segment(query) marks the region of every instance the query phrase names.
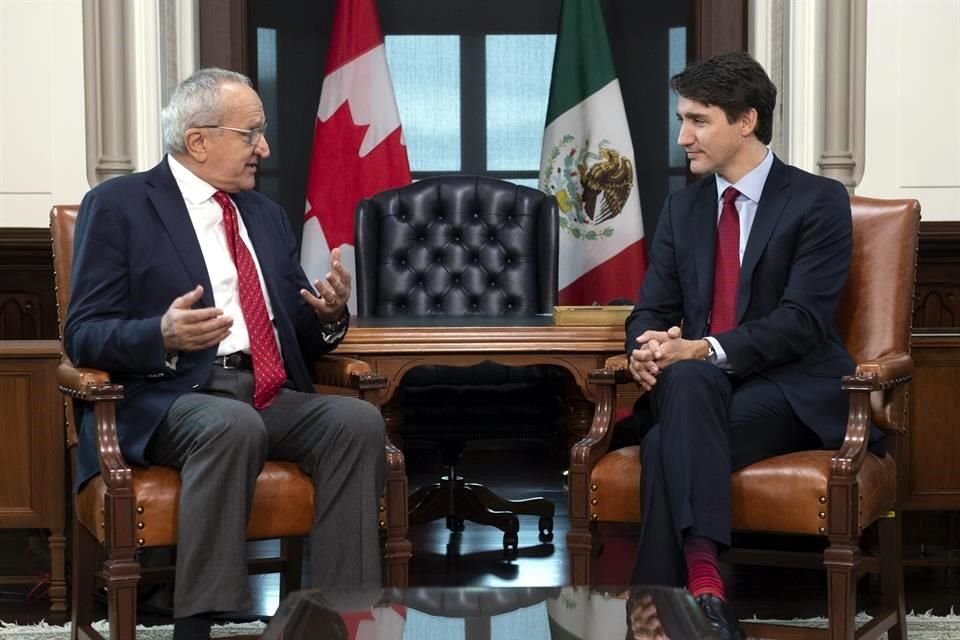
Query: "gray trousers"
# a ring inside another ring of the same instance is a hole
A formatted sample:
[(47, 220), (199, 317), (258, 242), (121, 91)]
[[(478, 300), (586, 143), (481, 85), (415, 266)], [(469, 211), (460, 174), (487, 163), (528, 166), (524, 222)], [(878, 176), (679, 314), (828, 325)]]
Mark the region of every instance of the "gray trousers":
[(381, 586), (381, 559), (377, 510), (385, 475), (385, 428), (381, 414), (371, 403), (348, 397), (303, 393), (285, 387), (269, 407), (259, 411), (252, 407), (253, 377), (250, 371), (215, 368), (210, 378), (198, 392), (185, 394), (174, 402), (150, 442), (146, 453), (149, 462), (179, 469), (182, 483), (178, 517), (178, 537), (174, 599), (175, 618), (207, 612), (237, 611), (250, 608), (245, 533), (257, 477), (266, 459), (293, 461), (313, 479), (316, 491), (314, 522), (309, 535), (310, 585), (316, 587), (365, 588)]

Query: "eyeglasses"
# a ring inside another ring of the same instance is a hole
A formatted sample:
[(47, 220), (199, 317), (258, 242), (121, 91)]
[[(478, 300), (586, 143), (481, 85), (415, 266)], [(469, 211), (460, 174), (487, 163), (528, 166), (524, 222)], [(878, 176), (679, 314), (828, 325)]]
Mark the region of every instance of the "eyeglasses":
[(252, 147), (256, 146), (265, 134), (267, 127), (266, 122), (263, 126), (252, 129), (246, 129), (217, 125), (200, 125), (195, 128), (211, 128), (236, 132), (244, 135), (246, 144)]

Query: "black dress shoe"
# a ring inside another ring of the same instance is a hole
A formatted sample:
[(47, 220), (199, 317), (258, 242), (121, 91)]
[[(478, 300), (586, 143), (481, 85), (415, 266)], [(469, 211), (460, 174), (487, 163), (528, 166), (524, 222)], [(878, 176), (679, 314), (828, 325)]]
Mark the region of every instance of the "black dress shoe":
[(739, 627), (738, 620), (728, 602), (710, 594), (703, 594), (695, 598), (711, 625), (717, 633), (720, 640), (746, 640), (746, 636)]

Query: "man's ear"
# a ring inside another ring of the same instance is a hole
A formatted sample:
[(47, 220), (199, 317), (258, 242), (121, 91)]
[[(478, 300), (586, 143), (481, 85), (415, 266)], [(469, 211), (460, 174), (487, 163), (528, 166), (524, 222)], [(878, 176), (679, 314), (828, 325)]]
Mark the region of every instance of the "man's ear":
[(200, 163), (205, 162), (208, 154), (208, 138), (201, 129), (188, 129), (185, 135), (184, 141), (187, 154), (195, 161)]
[(742, 114), (739, 120), (742, 137), (748, 137), (756, 132), (758, 120), (758, 113), (756, 109), (751, 107)]

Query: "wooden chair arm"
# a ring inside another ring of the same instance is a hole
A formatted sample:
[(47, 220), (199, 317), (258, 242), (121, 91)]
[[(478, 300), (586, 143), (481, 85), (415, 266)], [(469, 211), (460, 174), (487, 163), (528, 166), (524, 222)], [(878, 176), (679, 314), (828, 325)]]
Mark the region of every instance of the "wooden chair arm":
[(842, 381), (843, 388), (851, 394), (865, 394), (869, 400), (870, 417), (878, 427), (888, 433), (904, 433), (906, 429), (906, 384), (912, 379), (913, 363), (911, 356), (905, 353), (894, 353), (866, 362), (858, 364), (856, 374), (844, 377)]
[(593, 421), (587, 434), (571, 448), (571, 474), (577, 470), (588, 475), (593, 466), (608, 452), (612, 438), (612, 430), (617, 402), (617, 387), (622, 384), (635, 383), (627, 368), (627, 361), (624, 355), (610, 357), (606, 360), (604, 368), (591, 371), (587, 377), (588, 383), (596, 386), (596, 402)]
[(857, 364), (856, 376), (863, 376), (876, 375), (877, 388), (872, 390), (876, 391), (890, 389), (908, 382), (912, 379), (913, 363), (912, 357), (904, 352), (886, 355), (875, 360)]
[(846, 432), (844, 442), (833, 458), (831, 467), (836, 477), (851, 479), (856, 477), (868, 452), (870, 421), (884, 431), (898, 436), (906, 431), (906, 385), (912, 378), (913, 362), (910, 354), (898, 353), (887, 355), (872, 361), (859, 363), (855, 374), (843, 377), (841, 383), (844, 390), (848, 392), (850, 400)]
[(104, 400), (115, 400), (123, 397), (123, 385), (112, 384), (108, 373), (101, 370), (89, 368), (76, 368), (65, 358), (57, 368), (57, 379), (60, 390), (71, 397), (85, 401), (92, 402)]
[(372, 370), (368, 364), (362, 361), (351, 358), (339, 356), (324, 356), (312, 363), (313, 382), (318, 385), (346, 388), (362, 391), (380, 389), (386, 387), (387, 383), (386, 377)]
[(101, 473), (105, 483), (111, 492), (130, 491), (132, 486), (132, 470), (124, 459), (120, 449), (116, 425), (115, 402), (123, 398), (123, 386), (111, 382), (108, 372), (89, 368), (77, 368), (64, 358), (57, 370), (58, 385), (62, 393), (72, 398), (91, 403), (94, 411), (98, 460)]
[(618, 355), (606, 359), (603, 369), (595, 369), (588, 374), (588, 382), (592, 384), (603, 385), (617, 385), (635, 382), (629, 372), (628, 368), (627, 360), (625, 355)]

